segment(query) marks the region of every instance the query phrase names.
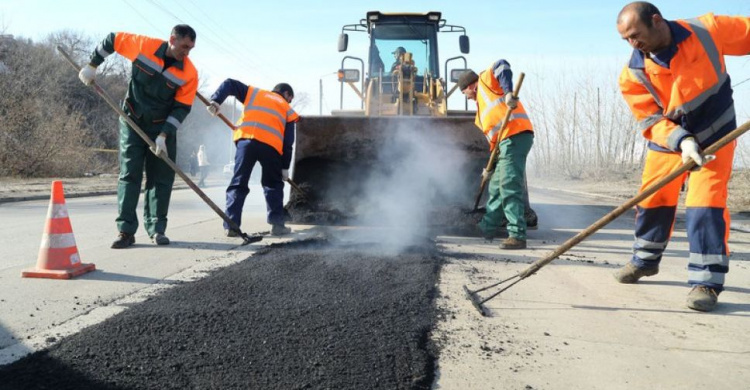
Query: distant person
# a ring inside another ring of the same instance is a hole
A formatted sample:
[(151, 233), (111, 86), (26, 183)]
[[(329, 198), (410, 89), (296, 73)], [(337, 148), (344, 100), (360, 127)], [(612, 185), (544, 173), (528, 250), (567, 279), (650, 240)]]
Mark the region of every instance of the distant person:
[(197, 172), (198, 164), (197, 154), (196, 154), (195, 150), (193, 150), (190, 155), (189, 160), (190, 175), (195, 178)]
[(642, 178), (642, 190), (673, 172), (684, 163), (694, 161), (699, 170), (684, 174), (638, 204), (636, 218), (634, 253), (630, 261), (614, 275), (620, 283), (635, 283), (642, 277), (656, 275), (673, 229), (681, 185), (687, 180), (686, 211), (686, 224), (689, 247), (688, 282), (693, 287), (687, 297), (687, 307), (703, 312), (713, 310), (722, 291), (729, 265), (728, 241), (730, 220), (726, 202), (736, 142), (724, 146), (713, 156), (703, 156), (701, 151), (737, 127), (730, 78), (726, 71), (725, 55), (747, 55), (750, 51), (750, 18), (742, 16), (733, 17), (709, 14), (686, 20), (666, 20), (652, 3), (634, 2), (623, 7), (617, 18), (617, 31), (634, 49), (628, 63), (619, 77), (620, 89), (648, 143)]
[[(234, 132), (233, 139), (236, 145), (234, 173), (226, 192), (226, 215), (240, 227), (245, 199), (249, 192), (248, 182), (256, 162), (260, 163), (262, 170), (261, 182), (267, 206), (267, 222), (272, 225), (271, 234), (277, 236), (291, 233), (291, 229), (285, 226), (285, 216), (283, 206), (283, 181), (289, 178), (288, 172), (291, 162), (292, 149), (294, 141), (295, 124), (300, 118), (290, 105), (295, 95), (291, 85), (284, 83), (277, 84), (271, 92), (247, 85), (232, 79), (226, 79), (211, 97), (211, 104), (207, 108), (212, 115), (216, 116), (219, 112), (220, 106), (229, 95), (244, 102), (244, 112), (241, 123)], [(233, 230), (224, 222), (225, 234), (229, 237), (235, 237), (239, 234)]]
[[(527, 227), (525, 197), (527, 193), (525, 182), (526, 160), (533, 144), (534, 135), (532, 125), (522, 104), (512, 94), (513, 86), (511, 66), (505, 59), (500, 59), (479, 75), (471, 70), (463, 72), (457, 84), (467, 99), (477, 101), (477, 111), (475, 123), (483, 132), (490, 145), (490, 151), (499, 148), (499, 153), (496, 165), (492, 172), (483, 172), (483, 179), (490, 174), (488, 188), (489, 198), (486, 205), (486, 213), (479, 223), (479, 227), (483, 235), (488, 238), (498, 235), (506, 220), (508, 237), (499, 245), (503, 249), (524, 249), (527, 245)], [(502, 122), (508, 110), (513, 110), (510, 120), (501, 133)]]
[(116, 52), (132, 62), (131, 77), (122, 108), (125, 112), (155, 143), (156, 147), (149, 154), (148, 145), (127, 123), (124, 119), (120, 117), (118, 200), (119, 209), (116, 221), (119, 235), (110, 247), (117, 249), (129, 247), (135, 243), (134, 235), (138, 227), (136, 208), (140, 194), (144, 167), (146, 174), (144, 201), (144, 225), (153, 242), (159, 245), (167, 245), (171, 242), (165, 235), (167, 224), (167, 216), (175, 173), (159, 156), (164, 153), (174, 161), (177, 153), (176, 132), (189, 113), (196, 95), (198, 82), (197, 72), (188, 55), (195, 45), (196, 33), (189, 25), (180, 24), (173, 28), (168, 41), (124, 32), (111, 33), (97, 46), (88, 65), (84, 66), (79, 73), (79, 77), (84, 84), (89, 85), (95, 80), (97, 66), (104, 62), (106, 57)]
[(394, 55), (395, 61), (392, 65), (391, 68), (390, 72), (392, 73), (398, 69), (399, 69), (401, 64), (403, 60), (403, 56), (406, 52), (405, 48), (403, 47), (398, 47), (391, 53)]
[(197, 156), (200, 173), (200, 180), (198, 184), (199, 187), (205, 187), (205, 179), (207, 178), (209, 169), (210, 169), (210, 165), (204, 145), (200, 145), (199, 150)]

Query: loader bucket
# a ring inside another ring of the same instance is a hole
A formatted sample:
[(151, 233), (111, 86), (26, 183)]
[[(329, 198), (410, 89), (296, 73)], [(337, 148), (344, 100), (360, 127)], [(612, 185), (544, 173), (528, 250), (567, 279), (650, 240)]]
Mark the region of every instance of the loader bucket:
[(477, 221), (466, 221), (466, 210), (470, 209), (480, 181), (481, 172), (489, 154), (489, 148), (481, 132), (473, 125), (474, 116), (452, 117), (418, 117), (410, 116), (388, 117), (321, 116), (305, 117), (298, 123), (291, 179), (304, 191), (304, 196), (299, 196), (293, 191), (286, 208), (292, 223), (309, 224), (392, 226), (417, 225), (454, 227), (458, 225), (473, 224)]

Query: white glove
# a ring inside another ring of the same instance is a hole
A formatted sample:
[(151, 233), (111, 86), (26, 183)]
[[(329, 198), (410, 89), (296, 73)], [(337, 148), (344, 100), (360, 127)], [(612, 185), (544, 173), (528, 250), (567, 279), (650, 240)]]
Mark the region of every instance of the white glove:
[(518, 98), (514, 97), (512, 93), (506, 93), (505, 96), (505, 103), (511, 110), (516, 108), (517, 106)]
[(159, 156), (163, 153), (167, 153), (166, 139), (166, 135), (162, 132), (155, 140), (156, 147), (154, 151), (154, 153), (158, 156)]
[(96, 68), (89, 64), (85, 65), (87, 66), (82, 67), (79, 73), (79, 78), (86, 86), (90, 85), (94, 82), (96, 75)]
[(487, 171), (487, 169), (483, 167), (483, 171), (481, 175), (482, 181), (485, 182), (489, 179), (492, 173), (492, 171)]
[(715, 159), (715, 155), (710, 155), (702, 156), (700, 152), (700, 148), (699, 146), (693, 137), (689, 137), (682, 140), (680, 144), (680, 148), (682, 151), (682, 158), (683, 164), (693, 160), (698, 167), (702, 166), (708, 162)]
[(210, 105), (208, 106), (207, 107), (208, 112), (214, 117), (218, 115), (220, 111), (220, 104), (214, 101), (211, 101)]
[(287, 169), (283, 169), (282, 172), (282, 178), (285, 182), (286, 181), (289, 179), (289, 170)]

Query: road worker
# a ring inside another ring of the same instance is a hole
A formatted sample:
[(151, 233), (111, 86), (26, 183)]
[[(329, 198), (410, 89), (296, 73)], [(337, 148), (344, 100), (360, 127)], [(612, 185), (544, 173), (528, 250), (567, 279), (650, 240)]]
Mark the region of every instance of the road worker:
[[(255, 163), (259, 162), (262, 169), (261, 181), (267, 206), (267, 222), (272, 225), (271, 234), (277, 236), (291, 233), (291, 229), (285, 226), (283, 203), (283, 181), (288, 180), (295, 132), (295, 124), (300, 118), (290, 105), (295, 95), (291, 85), (284, 83), (277, 84), (271, 92), (247, 85), (232, 79), (226, 79), (211, 97), (211, 103), (207, 108), (212, 115), (218, 115), (221, 105), (229, 95), (244, 102), (244, 111), (241, 123), (234, 131), (233, 139), (237, 148), (235, 158), (234, 173), (226, 192), (226, 215), (240, 227), (244, 203), (249, 191), (248, 183)], [(231, 229), (224, 221), (225, 234), (229, 237), (236, 237), (239, 233)]]
[[(532, 146), (534, 137), (532, 125), (522, 104), (512, 94), (513, 86), (511, 66), (505, 59), (499, 59), (479, 75), (469, 69), (463, 73), (458, 82), (459, 88), (468, 99), (477, 101), (476, 126), (483, 131), (490, 145), (490, 151), (499, 148), (499, 153), (495, 169), (491, 172), (483, 172), (483, 179), (490, 174), (488, 187), (489, 197), (486, 207), (486, 212), (479, 224), (480, 229), (485, 237), (497, 236), (506, 218), (508, 237), (499, 245), (503, 249), (526, 249), (527, 230), (526, 209), (524, 198), (526, 160)], [(501, 129), (504, 118), (508, 109), (513, 110), (506, 128)]]
[(737, 127), (730, 79), (726, 70), (724, 55), (745, 55), (750, 53), (750, 18), (714, 15), (710, 13), (693, 19), (681, 20), (666, 20), (652, 3), (634, 1), (623, 8), (617, 18), (617, 32), (634, 48), (629, 62), (622, 71), (619, 80), (620, 89), (637, 122), (638, 127), (649, 142), (642, 177), (641, 190), (663, 178), (688, 161), (694, 161), (699, 170), (684, 174), (638, 204), (636, 220), (634, 253), (630, 261), (614, 275), (620, 283), (635, 283), (642, 277), (657, 275), (659, 265), (673, 230), (680, 188), (688, 180), (686, 202), (686, 223), (689, 242), (688, 281), (692, 288), (687, 297), (687, 307), (701, 311), (712, 311), (722, 290), (729, 263), (728, 241), (730, 221), (726, 205), (728, 181), (730, 177), (736, 143), (730, 143), (716, 152), (715, 156), (704, 156), (700, 151)]
[(197, 155), (198, 164), (200, 172), (200, 178), (198, 186), (202, 188), (206, 186), (205, 181), (208, 175), (210, 167), (210, 162), (209, 162), (207, 153), (205, 149), (205, 145), (200, 145)]
[(165, 234), (167, 223), (167, 215), (175, 173), (159, 156), (164, 153), (174, 161), (177, 154), (176, 145), (177, 130), (190, 112), (197, 91), (198, 81), (197, 71), (187, 56), (195, 45), (196, 33), (190, 26), (182, 24), (174, 27), (168, 41), (124, 32), (110, 33), (94, 50), (89, 64), (83, 67), (78, 75), (82, 82), (89, 85), (95, 80), (96, 68), (111, 54), (116, 52), (132, 62), (132, 73), (122, 109), (157, 145), (150, 154), (147, 145), (122, 117), (119, 123), (120, 137), (118, 193), (118, 214), (116, 221), (119, 235), (110, 247), (117, 249), (129, 247), (135, 243), (134, 235), (138, 226), (136, 211), (145, 166), (146, 178), (144, 200), (144, 225), (151, 240), (158, 245), (168, 245), (170, 241)]

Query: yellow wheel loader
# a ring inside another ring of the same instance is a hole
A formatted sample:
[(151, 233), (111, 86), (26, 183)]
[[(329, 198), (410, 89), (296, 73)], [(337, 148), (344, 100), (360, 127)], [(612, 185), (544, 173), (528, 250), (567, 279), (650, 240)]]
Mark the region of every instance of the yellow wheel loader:
[[(466, 67), (466, 58), (462, 55), (448, 59), (442, 65), (450, 77), (442, 76), (438, 54), (438, 33), (459, 33), (460, 52), (469, 53), (469, 40), (463, 27), (446, 24), (440, 12), (416, 13), (386, 13), (371, 11), (358, 24), (344, 25), (337, 45), (340, 52), (347, 51), (349, 32), (368, 33), (368, 59), (345, 55), (337, 75), (341, 84), (341, 105), (331, 116), (306, 116), (298, 123), (291, 178), (305, 193), (293, 191), (286, 208), (293, 223), (393, 226), (451, 226), (465, 220), (480, 180), (482, 169), (489, 155), (489, 146), (482, 133), (473, 125), (475, 112), (466, 110), (448, 110), (448, 97), (457, 89), (455, 82)], [(359, 109), (344, 110), (344, 85), (354, 91)], [(448, 64), (460, 60), (463, 67), (448, 70)], [(347, 68), (352, 62), (360, 66)]]

